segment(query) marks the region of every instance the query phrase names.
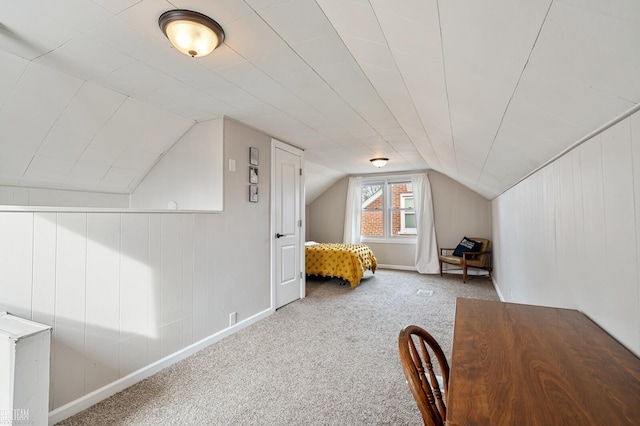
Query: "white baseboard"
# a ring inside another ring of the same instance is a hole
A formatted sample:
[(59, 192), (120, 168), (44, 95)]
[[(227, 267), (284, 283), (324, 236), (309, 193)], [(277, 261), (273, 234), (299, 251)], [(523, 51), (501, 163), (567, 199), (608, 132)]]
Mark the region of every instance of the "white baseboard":
[(411, 266), (393, 265), (383, 264), (379, 264), (377, 265), (379, 269), (386, 269), (399, 270), (403, 270), (416, 271), (416, 270), (415, 266)]
[[(378, 269), (404, 270), (413, 271), (418, 271), (414, 266), (392, 265), (386, 264), (378, 264)], [(482, 270), (472, 269), (468, 269), (467, 274), (469, 276), (487, 276), (487, 272)], [(457, 274), (462, 275), (462, 269), (456, 268), (446, 269), (444, 271), (445, 274)], [(432, 273), (435, 274), (439, 274), (439, 271)]]
[[(473, 269), (468, 269), (467, 271), (467, 275), (470, 276), (478, 276), (487, 277), (488, 273), (487, 272), (483, 270)], [(454, 274), (461, 275), (463, 274), (462, 269), (454, 268), (450, 269), (444, 269), (444, 274)]]
[(495, 277), (493, 277), (492, 280), (493, 285), (498, 295), (500, 301), (505, 302), (506, 300), (503, 296), (497, 283), (495, 279)]
[(154, 374), (170, 366), (240, 330), (261, 320), (274, 313), (275, 309), (269, 308), (232, 326), (192, 344), (180, 350), (100, 388), (62, 406), (54, 410), (49, 412), (48, 421), (48, 425), (52, 426), (80, 412)]

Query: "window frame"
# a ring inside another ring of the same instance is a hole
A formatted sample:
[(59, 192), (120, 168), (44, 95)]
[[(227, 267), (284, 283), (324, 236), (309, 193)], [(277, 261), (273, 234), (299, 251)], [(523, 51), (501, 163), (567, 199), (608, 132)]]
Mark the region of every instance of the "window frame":
[[(407, 184), (412, 186), (412, 179), (408, 176), (392, 176), (363, 178), (361, 186), (381, 184), (382, 186), (383, 208), (369, 211), (382, 211), (383, 217), (383, 236), (375, 236), (361, 235), (361, 242), (378, 243), (415, 244), (417, 237), (417, 228), (409, 228), (416, 229), (416, 233), (411, 233), (392, 235), (392, 215), (394, 211), (399, 211), (401, 215), (401, 219), (404, 223), (404, 216), (407, 209), (403, 208), (393, 207), (392, 184)], [(363, 206), (361, 214), (361, 218), (366, 210)], [(415, 214), (415, 204), (413, 208), (409, 209)], [(413, 186), (411, 193), (405, 192), (406, 195), (413, 194)]]
[(413, 215), (415, 223), (416, 220), (415, 203), (414, 206), (415, 207), (405, 208), (406, 200), (410, 198), (414, 203), (415, 201), (412, 189), (411, 193), (400, 193), (400, 206), (401, 204), (400, 213), (400, 229), (398, 233), (405, 236), (408, 235), (417, 235), (417, 227), (406, 227), (406, 216), (409, 214)]

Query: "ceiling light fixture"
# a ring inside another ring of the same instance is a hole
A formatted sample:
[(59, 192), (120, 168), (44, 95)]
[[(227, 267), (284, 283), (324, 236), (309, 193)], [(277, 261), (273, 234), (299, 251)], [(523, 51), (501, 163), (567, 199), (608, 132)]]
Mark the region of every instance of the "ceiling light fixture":
[(380, 158), (374, 158), (369, 161), (376, 167), (380, 168), (384, 166), (385, 166), (389, 159), (388, 158), (384, 158), (378, 157)]
[(215, 21), (207, 16), (197, 12), (177, 9), (165, 12), (159, 18), (158, 23), (161, 29), (176, 49), (183, 53), (192, 57), (199, 57), (207, 55), (220, 45), (224, 41), (225, 35), (221, 26)]

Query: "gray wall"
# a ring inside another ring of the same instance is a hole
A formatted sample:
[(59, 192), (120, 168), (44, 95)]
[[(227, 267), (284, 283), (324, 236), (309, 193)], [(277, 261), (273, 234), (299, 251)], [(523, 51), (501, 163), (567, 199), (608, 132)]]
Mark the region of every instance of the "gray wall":
[(314, 200), (314, 202), (307, 206), (307, 240), (322, 242), (343, 242), (344, 220), (348, 182), (348, 176), (337, 182)]
[[(491, 238), (491, 202), (455, 181), (431, 169), (428, 173), (432, 190), (437, 241), (439, 247), (455, 247), (464, 235)], [(307, 213), (308, 240), (323, 242), (341, 242), (343, 236), (345, 208), (348, 178), (344, 178), (335, 184), (308, 206)], [(384, 266), (414, 269), (415, 263), (415, 245), (396, 243), (366, 243), (373, 249), (379, 264)]]
[(492, 232), (491, 205), (490, 201), (450, 178), (432, 169), (428, 174), (431, 183), (433, 199), (437, 243), (439, 247), (455, 248), (463, 236), (491, 239)]
[(640, 356), (640, 285), (639, 274), (640, 260), (640, 113), (636, 113), (583, 144), (520, 183), (492, 201), (493, 219), (493, 235), (496, 251), (494, 280), (503, 299), (514, 302), (580, 309), (631, 350)]
[[(269, 211), (270, 137), (232, 121), (225, 120), (224, 137), (225, 165), (230, 157), (237, 161), (237, 172), (224, 171), (224, 212), (214, 214), (47, 211), (0, 212), (0, 310), (53, 326), (51, 377), (51, 408), (57, 408), (229, 327), (229, 314), (236, 311), (239, 322), (271, 308)], [(260, 203), (248, 203), (249, 146), (260, 148)]]

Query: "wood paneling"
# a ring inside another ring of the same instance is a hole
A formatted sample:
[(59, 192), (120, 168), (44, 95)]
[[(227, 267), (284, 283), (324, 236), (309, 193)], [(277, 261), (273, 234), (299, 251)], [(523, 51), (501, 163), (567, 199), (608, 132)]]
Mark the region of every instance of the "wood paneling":
[(494, 232), (494, 267), (498, 290), (506, 301), (574, 308), (581, 310), (634, 352), (640, 355), (640, 281), (638, 275), (640, 252), (640, 191), (640, 113), (636, 113), (594, 137), (520, 183), (492, 201)]
[(183, 264), (182, 273), (182, 310), (183, 314), (182, 323), (183, 328), (182, 333), (183, 344), (186, 345), (196, 342), (193, 338), (193, 292), (194, 270), (194, 215), (182, 215), (182, 260)]
[[(638, 331), (626, 326), (631, 318), (638, 318), (638, 305), (626, 303), (622, 300), (631, 295), (636, 295), (636, 301), (640, 302), (637, 296), (639, 284), (637, 270), (637, 260), (635, 235), (635, 201), (633, 195), (633, 169), (631, 146), (630, 121), (627, 119), (602, 133), (603, 188), (605, 213), (605, 232), (606, 240), (605, 253), (607, 274), (598, 303), (608, 307), (615, 307), (615, 316), (608, 312), (595, 319), (606, 318), (609, 327), (618, 331), (617, 335), (622, 341), (629, 342), (637, 339)], [(610, 283), (615, 283), (616, 291), (606, 291)]]
[[(246, 316), (255, 314), (255, 299), (259, 299), (261, 311), (269, 306), (269, 242), (262, 238), (257, 253), (267, 261), (256, 261), (251, 278), (244, 269), (245, 247), (241, 242), (234, 245), (218, 238), (222, 228), (238, 226), (219, 215), (205, 214), (2, 212), (0, 216), (0, 267), (4, 275), (0, 283), (0, 309), (53, 326), (51, 400), (52, 408), (57, 408), (226, 328), (230, 311)], [(252, 225), (242, 220), (243, 230), (252, 229)], [(262, 224), (255, 224), (262, 229), (269, 222), (266, 215)], [(252, 294), (245, 299), (241, 296), (244, 291)], [(257, 293), (256, 288), (266, 289)]]
[[(600, 317), (601, 310), (612, 308), (603, 306), (599, 302), (603, 284), (606, 279), (606, 250), (606, 243), (604, 205), (601, 138), (599, 136), (580, 147), (577, 151), (580, 157), (580, 173), (582, 185), (582, 210), (576, 213), (584, 218), (583, 226), (584, 244), (580, 250), (583, 256), (581, 267), (589, 266), (579, 283), (581, 291), (576, 292), (576, 305), (582, 310), (589, 313), (595, 318)], [(578, 283), (566, 283), (565, 285), (577, 287)]]
[(87, 231), (86, 280), (86, 306), (85, 341), (86, 366), (85, 377), (85, 392), (89, 392), (99, 388), (119, 378), (118, 351), (118, 343), (120, 339), (120, 326), (119, 322), (120, 308), (120, 296), (119, 298), (121, 214), (98, 213), (87, 216)]
[[(557, 179), (558, 188), (556, 193), (555, 226), (555, 243), (557, 260), (563, 259), (564, 265), (556, 265), (557, 282), (576, 282), (581, 279), (582, 274), (579, 265), (580, 257), (576, 243), (578, 231), (577, 232), (576, 210), (574, 194), (577, 188), (574, 182), (574, 155), (569, 155), (558, 160), (557, 165), (558, 172)], [(575, 307), (572, 294), (572, 289), (568, 286), (556, 286), (557, 296), (560, 303), (566, 307)], [(562, 240), (562, 244), (557, 243)]]
[(180, 320), (182, 316), (182, 278), (183, 262), (182, 219), (180, 214), (166, 214), (161, 216), (160, 246), (162, 247), (160, 263), (161, 273), (161, 293), (160, 297), (161, 305), (160, 327), (164, 327)]
[(195, 215), (194, 220), (194, 226), (201, 231), (194, 234), (193, 243), (193, 252), (194, 258), (193, 269), (194, 273), (193, 282), (193, 340), (197, 341), (209, 335), (207, 326), (208, 322), (208, 288), (207, 283), (209, 279), (208, 274), (207, 231), (206, 215)]
[(55, 320), (53, 332), (53, 356), (57, 362), (52, 366), (53, 373), (52, 388), (54, 406), (60, 406), (85, 394), (85, 372), (87, 356), (85, 354), (86, 294), (85, 280), (86, 276), (87, 237), (86, 233), (87, 225), (87, 215), (83, 213), (58, 213), (57, 225)]
[(0, 222), (0, 269), (3, 277), (0, 281), (0, 293), (2, 297), (2, 303), (6, 306), (6, 310), (11, 314), (31, 318), (32, 276), (32, 270), (33, 254), (32, 250), (33, 238), (33, 214), (7, 213), (3, 216), (7, 219)]
[(121, 236), (120, 263), (120, 339), (122, 343), (120, 347), (120, 376), (124, 376), (146, 365), (147, 361), (147, 345), (150, 338), (149, 331), (150, 273), (149, 266), (149, 215), (124, 213), (120, 216), (122, 221)]
[(54, 326), (55, 304), (56, 262), (55, 258), (57, 233), (56, 213), (33, 213), (33, 302), (32, 306), (33, 312), (32, 320), (51, 326)]
[(147, 357), (147, 363), (155, 362), (161, 358), (161, 321), (162, 291), (161, 287), (162, 267), (162, 250), (161, 227), (162, 215), (153, 215), (149, 217), (149, 261), (148, 265), (150, 277), (148, 323), (149, 328), (148, 331), (149, 335)]

